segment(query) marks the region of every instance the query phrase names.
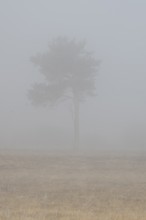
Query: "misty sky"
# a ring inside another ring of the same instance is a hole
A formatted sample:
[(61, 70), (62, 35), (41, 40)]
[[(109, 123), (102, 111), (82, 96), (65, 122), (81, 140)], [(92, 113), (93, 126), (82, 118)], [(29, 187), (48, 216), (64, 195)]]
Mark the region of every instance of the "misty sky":
[(86, 39), (88, 49), (94, 51), (96, 58), (102, 60), (97, 83), (97, 88), (98, 96), (87, 100), (81, 107), (81, 115), (82, 133), (87, 133), (92, 136), (113, 142), (124, 135), (128, 132), (139, 130), (140, 131), (146, 128), (146, 43), (146, 2), (143, 0), (50, 0), (0, 0), (0, 134), (1, 142), (3, 146), (20, 144), (25, 143), (31, 144), (35, 138), (40, 141), (40, 145), (44, 143), (44, 139), (57, 130), (58, 134), (63, 127), (65, 132), (69, 128), (72, 133), (72, 106), (69, 102), (63, 106), (59, 106), (54, 110), (39, 108), (40, 109), (33, 108), (27, 98), (27, 92), (33, 83), (42, 79), (40, 74), (30, 61), (30, 57), (38, 52), (44, 52), (47, 48), (49, 40), (60, 35), (79, 40)]

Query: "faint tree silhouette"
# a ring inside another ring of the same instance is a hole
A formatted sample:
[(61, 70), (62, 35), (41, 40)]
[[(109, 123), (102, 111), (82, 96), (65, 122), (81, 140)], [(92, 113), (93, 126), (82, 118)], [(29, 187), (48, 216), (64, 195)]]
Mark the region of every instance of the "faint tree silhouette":
[(54, 105), (60, 102), (70, 99), (73, 101), (74, 109), (74, 145), (75, 149), (79, 149), (79, 108), (80, 102), (84, 101), (87, 96), (91, 96), (95, 95), (95, 79), (97, 75), (100, 62), (94, 58), (92, 53), (87, 51), (85, 47), (86, 43), (83, 41), (78, 42), (75, 40), (70, 40), (64, 37), (59, 37), (52, 40), (49, 45), (48, 51), (42, 54), (38, 54), (30, 58), (32, 62), (39, 67), (40, 73), (44, 75), (47, 83), (35, 83), (29, 91), (29, 97), (34, 105)]

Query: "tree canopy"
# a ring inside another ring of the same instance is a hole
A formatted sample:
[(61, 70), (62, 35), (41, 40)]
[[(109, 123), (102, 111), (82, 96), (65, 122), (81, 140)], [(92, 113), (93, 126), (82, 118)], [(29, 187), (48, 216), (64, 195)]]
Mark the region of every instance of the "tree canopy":
[(45, 105), (50, 104), (52, 105), (70, 98), (72, 100), (75, 96), (79, 101), (83, 101), (87, 96), (91, 96), (95, 94), (95, 79), (98, 73), (99, 61), (94, 58), (92, 53), (86, 50), (86, 43), (83, 41), (78, 42), (75, 40), (70, 40), (64, 37), (59, 37), (52, 40), (49, 45), (47, 51), (41, 54), (38, 54), (32, 57), (31, 58), (31, 62), (38, 67), (40, 72), (45, 78), (45, 83), (35, 83), (32, 87), (29, 92), (29, 97), (34, 105)]

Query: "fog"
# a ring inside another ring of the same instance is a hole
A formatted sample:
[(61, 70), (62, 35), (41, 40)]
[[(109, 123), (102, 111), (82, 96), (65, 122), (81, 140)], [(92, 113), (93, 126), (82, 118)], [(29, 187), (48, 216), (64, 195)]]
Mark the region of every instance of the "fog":
[(80, 144), (81, 148), (108, 149), (144, 149), (146, 142), (145, 136), (146, 122), (146, 88), (145, 84), (146, 80), (146, 67), (145, 63), (146, 53), (146, 13), (145, 15), (146, 2), (143, 0), (138, 1), (134, 0), (63, 0), (59, 1), (55, 0), (27, 0), (23, 1), (17, 0), (10, 1), (6, 0), (0, 0), (0, 63), (0, 147), (4, 149), (7, 148), (32, 148), (51, 149), (55, 148), (64, 149), (62, 148), (71, 149), (73, 141), (73, 107), (70, 101), (59, 104), (55, 108), (45, 107), (47, 108), (33, 106), (27, 96), (28, 91), (35, 82), (41, 82), (43, 79), (39, 71), (30, 61), (30, 57), (47, 50), (49, 42), (56, 37), (61, 36), (65, 36), (70, 39), (82, 40), (86, 40), (87, 44), (87, 49), (94, 52), (94, 57), (101, 62), (96, 83), (97, 96), (87, 98), (85, 102), (81, 103), (80, 110)]

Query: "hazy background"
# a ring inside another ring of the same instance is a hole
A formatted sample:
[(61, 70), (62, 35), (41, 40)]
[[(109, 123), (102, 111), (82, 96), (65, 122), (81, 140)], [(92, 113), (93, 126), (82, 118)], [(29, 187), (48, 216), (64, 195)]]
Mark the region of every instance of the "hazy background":
[(81, 105), (81, 137), (82, 145), (99, 148), (104, 147), (108, 148), (117, 147), (144, 148), (146, 143), (145, 135), (146, 125), (146, 37), (146, 2), (143, 0), (54, 0), (0, 0), (0, 144), (1, 148), (21, 148), (50, 147), (66, 145), (71, 149), (73, 127), (72, 114), (72, 106), (70, 102), (59, 106), (53, 110), (46, 108), (36, 108), (31, 105), (27, 98), (27, 92), (33, 83), (42, 79), (41, 75), (29, 60), (30, 56), (34, 55), (38, 52), (44, 52), (47, 48), (48, 42), (53, 38), (61, 35), (80, 40), (87, 39), (88, 49), (95, 51), (95, 57), (102, 60), (102, 62), (97, 82), (97, 88), (98, 96), (90, 99)]

